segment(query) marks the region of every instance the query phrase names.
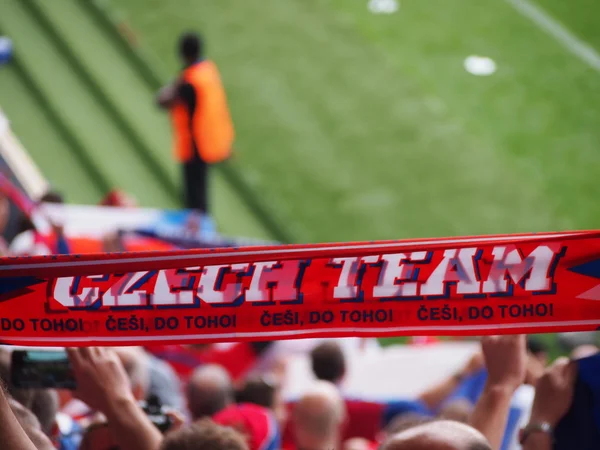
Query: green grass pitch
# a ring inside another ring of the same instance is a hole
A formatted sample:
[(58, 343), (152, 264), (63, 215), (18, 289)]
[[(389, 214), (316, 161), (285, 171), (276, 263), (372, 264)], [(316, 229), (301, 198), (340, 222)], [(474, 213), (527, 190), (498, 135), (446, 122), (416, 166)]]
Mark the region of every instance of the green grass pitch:
[[(174, 44), (179, 33), (190, 28), (205, 33), (209, 56), (217, 61), (224, 77), (237, 129), (236, 163), (275, 217), (285, 224), (296, 241), (333, 241), (595, 228), (599, 225), (600, 163), (600, 73), (510, 4), (521, 0), (402, 0), (397, 14), (376, 16), (368, 11), (367, 0), (266, 0), (260, 1), (124, 0), (111, 2), (131, 23), (142, 44), (166, 70), (177, 71)], [(537, 4), (561, 23), (567, 31), (600, 50), (599, 5), (591, 0), (540, 0)], [(476, 77), (464, 71), (463, 62), (469, 54), (493, 57), (499, 69), (490, 77)]]

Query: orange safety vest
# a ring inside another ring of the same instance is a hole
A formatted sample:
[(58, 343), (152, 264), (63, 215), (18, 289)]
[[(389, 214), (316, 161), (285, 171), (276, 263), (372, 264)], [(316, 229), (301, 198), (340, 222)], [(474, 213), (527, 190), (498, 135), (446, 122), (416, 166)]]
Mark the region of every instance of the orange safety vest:
[(187, 162), (192, 158), (195, 144), (201, 159), (208, 164), (217, 163), (227, 159), (231, 154), (234, 135), (234, 130), (224, 91), (216, 65), (210, 61), (203, 61), (187, 68), (183, 73), (182, 79), (194, 88), (196, 95), (196, 105), (193, 116), (191, 119), (188, 109), (181, 101), (177, 101), (170, 110), (174, 133), (174, 142), (173, 149), (175, 158), (180, 162)]

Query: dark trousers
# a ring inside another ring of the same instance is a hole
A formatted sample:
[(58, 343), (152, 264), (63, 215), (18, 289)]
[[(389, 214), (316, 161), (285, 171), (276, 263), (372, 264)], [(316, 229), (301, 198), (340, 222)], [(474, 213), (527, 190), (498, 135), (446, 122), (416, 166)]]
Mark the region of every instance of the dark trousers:
[(195, 153), (195, 157), (189, 161), (183, 164), (183, 174), (184, 186), (185, 204), (186, 208), (198, 210), (203, 213), (208, 213), (208, 165)]

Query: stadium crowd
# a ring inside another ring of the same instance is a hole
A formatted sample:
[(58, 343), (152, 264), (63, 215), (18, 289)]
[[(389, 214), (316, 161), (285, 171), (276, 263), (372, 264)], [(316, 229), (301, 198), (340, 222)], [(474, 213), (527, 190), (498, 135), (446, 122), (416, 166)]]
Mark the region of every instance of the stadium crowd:
[[(310, 450), (342, 449), (353, 450), (379, 449), (386, 450), (473, 450), (500, 449), (510, 417), (511, 402), (518, 389), (526, 383), (536, 388), (528, 423), (519, 437), (524, 449), (553, 449), (553, 432), (570, 409), (575, 390), (576, 364), (562, 357), (544, 368), (544, 356), (528, 350), (524, 335), (482, 337), (480, 350), (459, 371), (415, 398), (377, 404), (343, 396), (343, 383), (346, 367), (344, 352), (336, 340), (323, 340), (309, 354), (317, 381), (295, 401), (284, 402), (280, 390), (285, 374), (285, 357), (265, 371), (253, 371), (274, 343), (241, 343), (219, 349), (209, 345), (147, 348), (88, 348), (66, 349), (77, 385), (74, 391), (47, 389), (17, 389), (11, 383), (9, 350), (3, 348), (0, 360), (0, 374), (6, 387), (0, 395), (0, 424), (4, 449), (150, 450), (265, 450), (269, 449)], [(485, 382), (475, 401), (461, 394), (461, 387), (468, 379), (485, 372)], [(578, 348), (579, 356), (587, 356), (598, 348)]]

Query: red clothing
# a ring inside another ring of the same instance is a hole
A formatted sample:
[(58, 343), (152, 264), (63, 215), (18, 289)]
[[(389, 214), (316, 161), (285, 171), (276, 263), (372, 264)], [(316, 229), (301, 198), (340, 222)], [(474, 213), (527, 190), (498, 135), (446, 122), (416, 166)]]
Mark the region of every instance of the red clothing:
[(203, 364), (217, 364), (223, 367), (230, 375), (234, 381), (242, 379), (257, 361), (258, 355), (254, 348), (248, 342), (240, 342), (226, 348), (220, 348), (213, 345), (200, 349), (189, 346), (179, 345), (153, 346), (146, 349), (153, 354), (169, 363), (178, 374), (183, 381), (186, 381), (196, 367)]
[(278, 428), (275, 420), (270, 410), (257, 405), (246, 403), (232, 405), (214, 415), (212, 419), (215, 423), (234, 428), (244, 436), (245, 436), (250, 450), (278, 450), (280, 447), (280, 438)]
[[(429, 415), (430, 413), (424, 404), (418, 401), (402, 401), (372, 402), (356, 399), (345, 399), (347, 418), (342, 430), (342, 442), (352, 438), (363, 438), (370, 441), (376, 441), (377, 435), (386, 424), (397, 415), (408, 413), (416, 413), (424, 415)], [(283, 435), (283, 441), (284, 445), (293, 445), (295, 440), (292, 421), (287, 422)], [(294, 403), (288, 403), (287, 406), (291, 413)]]

